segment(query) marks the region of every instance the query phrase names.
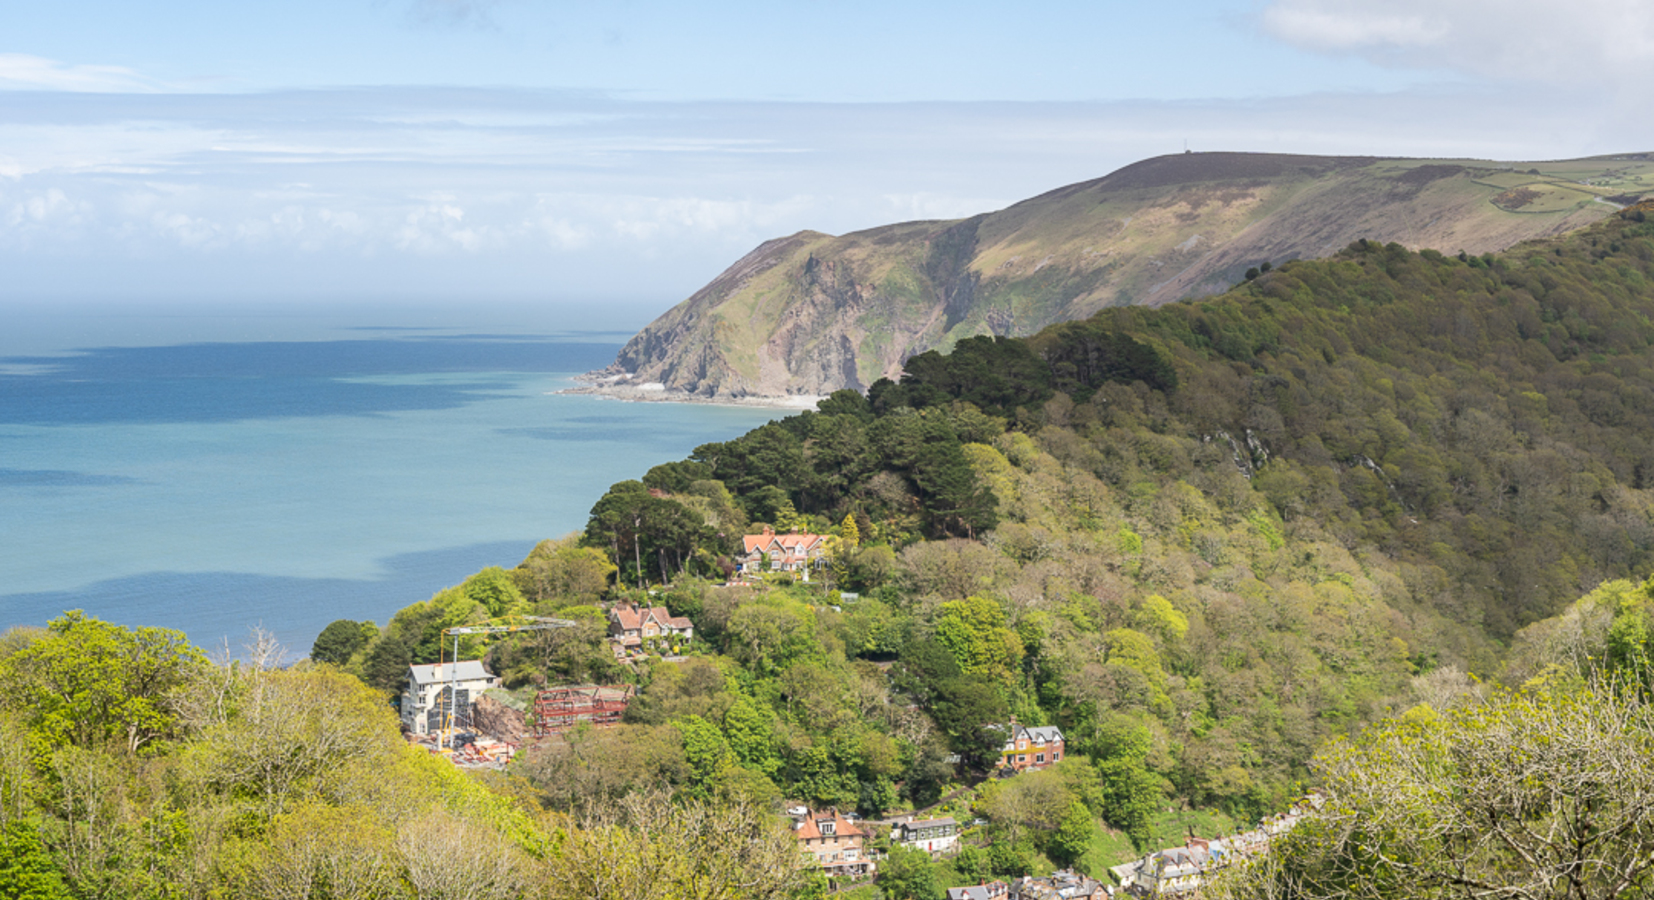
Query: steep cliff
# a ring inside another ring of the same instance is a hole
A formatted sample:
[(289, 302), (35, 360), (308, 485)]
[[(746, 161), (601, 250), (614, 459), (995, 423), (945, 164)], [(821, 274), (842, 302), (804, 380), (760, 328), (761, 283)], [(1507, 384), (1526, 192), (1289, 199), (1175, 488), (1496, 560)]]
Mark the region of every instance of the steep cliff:
[(1615, 210), (1619, 201), (1654, 188), (1654, 155), (1640, 154), (1553, 163), (1516, 163), (1201, 152), (1148, 159), (1093, 181), (1063, 187), (999, 211), (962, 220), (902, 223), (834, 237), (809, 230), (765, 243), (633, 337), (602, 377), (614, 383), (663, 386), (665, 395), (728, 398), (818, 395), (896, 375), (907, 357), (978, 334), (1022, 335), (1111, 306), (1164, 303), (1223, 290), (1262, 262), (1323, 256), (1360, 238), (1476, 255), (1582, 226)]

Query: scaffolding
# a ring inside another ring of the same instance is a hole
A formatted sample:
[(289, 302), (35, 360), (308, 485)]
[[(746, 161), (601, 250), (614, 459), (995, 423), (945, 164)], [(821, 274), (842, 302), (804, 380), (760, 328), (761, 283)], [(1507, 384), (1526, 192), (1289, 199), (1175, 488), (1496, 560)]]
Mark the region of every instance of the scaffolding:
[(590, 685), (552, 687), (539, 693), (534, 704), (534, 733), (536, 737), (565, 733), (583, 722), (596, 727), (606, 727), (619, 724), (626, 708), (633, 697), (633, 687), (629, 685), (604, 686)]

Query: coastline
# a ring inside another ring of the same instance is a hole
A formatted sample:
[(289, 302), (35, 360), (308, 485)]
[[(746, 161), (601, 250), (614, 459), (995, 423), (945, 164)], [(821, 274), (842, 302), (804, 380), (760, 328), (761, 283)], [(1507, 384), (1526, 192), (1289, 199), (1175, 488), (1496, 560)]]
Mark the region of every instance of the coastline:
[(640, 385), (621, 382), (619, 379), (581, 385), (547, 393), (555, 395), (587, 395), (628, 402), (672, 403), (794, 410), (813, 410), (823, 397), (811, 395), (754, 396), (740, 397), (710, 397), (675, 389), (669, 389), (658, 383)]

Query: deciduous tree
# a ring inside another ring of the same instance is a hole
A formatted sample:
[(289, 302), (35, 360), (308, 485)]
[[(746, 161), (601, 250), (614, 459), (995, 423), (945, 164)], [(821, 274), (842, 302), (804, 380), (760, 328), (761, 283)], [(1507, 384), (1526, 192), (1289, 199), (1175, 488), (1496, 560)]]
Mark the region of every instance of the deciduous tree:
[(1317, 900), (1492, 897), (1593, 900), (1644, 895), (1654, 886), (1654, 767), (1654, 710), (1634, 692), (1600, 680), (1584, 689), (1496, 691), (1484, 702), (1439, 713), (1425, 706), (1376, 726), (1318, 759), (1323, 803), (1265, 856), (1224, 881), (1217, 896)]
[(51, 622), (46, 633), (0, 662), (0, 682), (8, 705), (21, 713), (41, 754), (68, 743), (83, 748), (115, 744), (131, 754), (177, 731), (181, 693), (207, 659), (181, 632), (151, 627), (128, 629), (72, 611)]

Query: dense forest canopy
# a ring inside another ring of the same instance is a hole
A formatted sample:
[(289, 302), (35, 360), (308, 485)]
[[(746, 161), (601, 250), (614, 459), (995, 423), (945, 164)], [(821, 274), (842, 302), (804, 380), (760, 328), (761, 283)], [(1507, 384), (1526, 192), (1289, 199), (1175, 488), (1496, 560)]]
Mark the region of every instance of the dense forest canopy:
[[(596, 504), (584, 535), (543, 546), (515, 573), (523, 610), (596, 613), (598, 569), (614, 571), (614, 589), (660, 586), (659, 601), (695, 620), (701, 661), (641, 671), (642, 701), (625, 726), (539, 760), (567, 804), (582, 790), (623, 794), (629, 781), (577, 779), (581, 758), (626, 758), (637, 779), (663, 779), (703, 794), (723, 784), (872, 812), (931, 799), (953, 775), (947, 757), (982, 766), (994, 751), (982, 725), (1007, 719), (1061, 726), (1097, 781), (1089, 796), (1105, 822), (1142, 833), (1154, 804), (1173, 797), (1250, 816), (1282, 806), (1319, 745), (1408, 701), (1433, 671), (1495, 671), (1512, 636), (1606, 579), (1647, 574), (1654, 540), (1647, 476), (1654, 438), (1648, 283), (1654, 276), (1654, 223), (1636, 209), (1589, 230), (1482, 258), (1358, 242), (1330, 259), (1276, 265), (1223, 296), (1152, 309), (1122, 307), (1021, 340), (981, 337), (914, 358), (902, 380), (851, 392), (618, 485)], [(829, 535), (830, 586), (860, 599), (828, 603), (821, 584), (725, 589), (741, 537), (764, 526)], [(617, 677), (595, 626), (587, 644), (492, 650), (522, 678), (530, 658), (557, 679)], [(600, 554), (584, 589), (559, 593), (531, 587), (584, 552)], [(453, 591), (399, 614), (387, 636), (464, 612)], [(1028, 854), (1044, 847), (1024, 832)]]

